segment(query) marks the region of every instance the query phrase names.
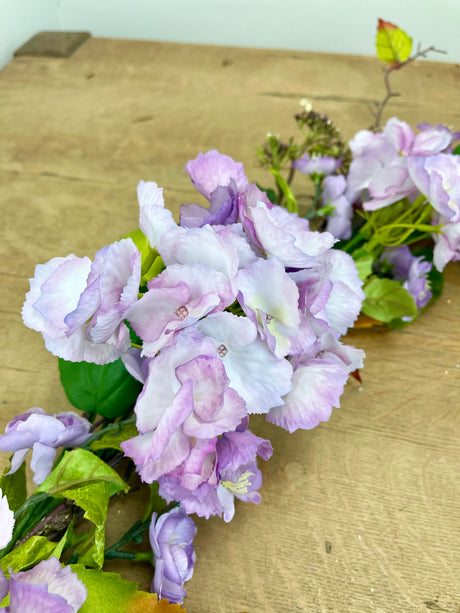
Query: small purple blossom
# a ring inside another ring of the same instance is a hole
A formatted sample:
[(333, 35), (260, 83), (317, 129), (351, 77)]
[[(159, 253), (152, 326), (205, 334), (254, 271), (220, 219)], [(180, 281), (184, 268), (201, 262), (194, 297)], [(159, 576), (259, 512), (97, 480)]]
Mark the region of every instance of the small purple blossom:
[(424, 307), (432, 297), (432, 293), (430, 289), (430, 284), (427, 275), (431, 270), (432, 266), (431, 262), (426, 261), (423, 257), (417, 257), (412, 255), (408, 246), (404, 245), (394, 249), (386, 250), (382, 256), (382, 260), (387, 261), (392, 267), (392, 272), (394, 279), (404, 281), (403, 286), (411, 295), (414, 299), (418, 310)]
[(193, 540), (197, 531), (196, 527), (192, 519), (180, 508), (176, 508), (158, 517), (157, 513), (153, 513), (149, 531), (149, 538), (154, 555), (155, 571), (151, 587), (152, 591), (158, 594), (159, 598), (166, 598), (173, 603), (182, 603), (186, 593), (183, 586), (192, 576), (196, 557), (193, 546)]
[(336, 159), (338, 158), (316, 155), (311, 156), (305, 153), (301, 158), (293, 162), (292, 166), (297, 170), (303, 174), (310, 175), (315, 174), (329, 176), (341, 166), (342, 159)]
[(81, 445), (89, 438), (91, 425), (89, 421), (73, 412), (63, 412), (49, 416), (40, 408), (33, 408), (25, 413), (17, 416), (6, 426), (5, 433), (0, 436), (0, 451), (13, 452), (9, 474), (14, 473), (22, 463), (29, 450), (32, 449), (31, 467), (34, 473), (34, 480), (35, 484), (41, 484), (51, 472), (56, 453), (56, 447), (77, 447)]
[(9, 582), (0, 569), (0, 601), (10, 592), (10, 605), (0, 610), (5, 613), (38, 613), (44, 611), (48, 613), (77, 613), (84, 603), (87, 597), (87, 590), (83, 583), (69, 566), (63, 567), (55, 556), (41, 562), (30, 570), (16, 573), (10, 572), (11, 577)]
[(325, 178), (322, 198), (324, 205), (330, 205), (334, 207), (334, 211), (328, 216), (327, 223), (327, 232), (330, 232), (335, 238), (342, 239), (347, 239), (351, 237), (352, 230), (351, 225), (351, 221), (353, 214), (352, 204), (345, 195), (346, 189), (346, 179), (341, 175), (334, 175)]

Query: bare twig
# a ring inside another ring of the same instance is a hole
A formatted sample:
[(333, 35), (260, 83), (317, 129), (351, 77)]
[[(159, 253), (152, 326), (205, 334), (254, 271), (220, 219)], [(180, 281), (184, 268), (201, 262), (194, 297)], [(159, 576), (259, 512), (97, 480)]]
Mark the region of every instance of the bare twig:
[(422, 57), (427, 57), (428, 54), (432, 52), (445, 54), (446, 52), (431, 46), (424, 49), (420, 49), (420, 43), (416, 53), (403, 62), (399, 62), (383, 69), (384, 81), (386, 93), (383, 99), (379, 102), (374, 102), (375, 110), (371, 111), (374, 118), (374, 123), (370, 126), (369, 131), (376, 132), (379, 130), (383, 112), (387, 104), (391, 98), (400, 96), (400, 93), (391, 90), (390, 77), (393, 72), (402, 68)]

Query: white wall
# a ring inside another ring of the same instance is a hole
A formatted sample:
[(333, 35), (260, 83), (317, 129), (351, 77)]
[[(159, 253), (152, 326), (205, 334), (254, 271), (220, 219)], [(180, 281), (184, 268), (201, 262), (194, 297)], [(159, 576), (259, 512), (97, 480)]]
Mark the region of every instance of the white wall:
[(0, 0), (0, 69), (10, 62), (13, 57), (13, 52), (40, 30), (54, 30), (59, 28), (58, 21), (57, 3), (56, 0)]
[(447, 51), (447, 55), (432, 55), (431, 60), (460, 62), (460, 0), (0, 0), (1, 20), (0, 35), (7, 34), (7, 46), (0, 37), (0, 62), (37, 30), (41, 29), (86, 30), (97, 36), (198, 43), (352, 53), (370, 55), (374, 53), (375, 30), (378, 17), (395, 22), (412, 36), (415, 43), (421, 41), (425, 47), (433, 44)]

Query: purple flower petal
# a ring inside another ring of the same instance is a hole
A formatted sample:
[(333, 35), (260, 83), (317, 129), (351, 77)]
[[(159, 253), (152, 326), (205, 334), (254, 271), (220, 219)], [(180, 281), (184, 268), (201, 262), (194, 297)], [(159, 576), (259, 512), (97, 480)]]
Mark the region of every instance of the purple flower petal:
[(197, 157), (186, 164), (185, 168), (195, 188), (209, 200), (211, 199), (211, 195), (218, 186), (227, 187), (232, 179), (236, 182), (237, 191), (243, 191), (248, 184), (248, 181), (245, 175), (243, 164), (235, 162), (233, 159), (226, 155), (221, 154), (216, 150), (211, 150), (204, 154), (200, 152)]

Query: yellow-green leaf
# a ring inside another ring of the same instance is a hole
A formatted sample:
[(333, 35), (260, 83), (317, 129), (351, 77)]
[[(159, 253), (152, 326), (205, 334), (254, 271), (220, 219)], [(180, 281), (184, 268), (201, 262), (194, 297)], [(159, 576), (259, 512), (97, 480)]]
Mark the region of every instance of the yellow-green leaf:
[(378, 57), (381, 61), (392, 64), (399, 64), (406, 61), (410, 56), (412, 48), (412, 38), (404, 31), (394, 24), (379, 19), (376, 40), (376, 48)]
[(139, 591), (137, 583), (121, 579), (120, 575), (113, 573), (86, 569), (82, 564), (71, 565), (72, 570), (77, 573), (78, 577), (86, 586), (88, 593), (87, 599), (78, 613), (187, 613), (179, 604), (171, 604), (165, 599), (158, 601), (157, 595)]
[(113, 469), (93, 453), (80, 448), (65, 452), (61, 461), (43, 483), (37, 488), (37, 492), (47, 492), (54, 497), (72, 500), (84, 511), (84, 517), (92, 522), (96, 528), (90, 533), (88, 541), (84, 546), (88, 548), (84, 560), (86, 564), (100, 568), (104, 560), (105, 532), (105, 523), (110, 496), (122, 491), (128, 492), (129, 487)]

